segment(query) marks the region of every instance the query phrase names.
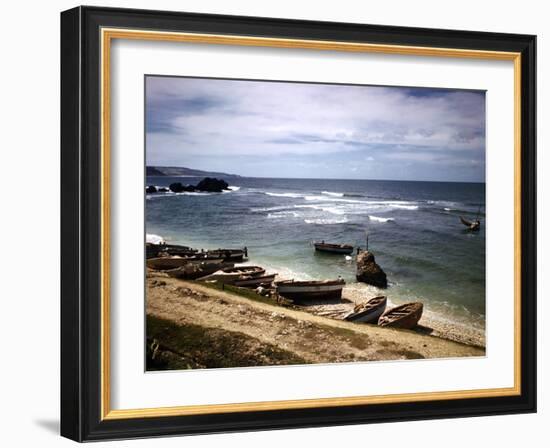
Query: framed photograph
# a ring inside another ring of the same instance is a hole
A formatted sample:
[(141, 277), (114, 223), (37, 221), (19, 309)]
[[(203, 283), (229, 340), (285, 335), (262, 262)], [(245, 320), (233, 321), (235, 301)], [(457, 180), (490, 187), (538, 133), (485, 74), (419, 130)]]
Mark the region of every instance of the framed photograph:
[(62, 223), (61, 434), (78, 441), (536, 412), (536, 349), (535, 36), (88, 7), (79, 7), (61, 13), (61, 219)]

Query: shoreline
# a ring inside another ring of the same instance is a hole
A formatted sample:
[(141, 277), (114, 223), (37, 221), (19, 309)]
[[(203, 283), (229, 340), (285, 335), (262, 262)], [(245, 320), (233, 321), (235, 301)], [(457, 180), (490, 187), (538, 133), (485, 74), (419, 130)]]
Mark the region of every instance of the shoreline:
[[(453, 316), (430, 310), (429, 303), (424, 303), (424, 311), (417, 330), (436, 337), (485, 349), (486, 345), (486, 333), (485, 329), (453, 318)], [(304, 308), (308, 313), (322, 315), (331, 314), (342, 315), (351, 311), (355, 305), (377, 296), (383, 295), (388, 297), (388, 309), (406, 302), (402, 301), (394, 302), (391, 296), (391, 286), (386, 289), (382, 289), (366, 284), (358, 282), (347, 282), (343, 290), (343, 302), (336, 304), (311, 305)], [(316, 278), (308, 274), (302, 274), (285, 267), (278, 267), (264, 261), (255, 259), (237, 263), (236, 266), (261, 265), (266, 269), (266, 273), (277, 273), (277, 281), (294, 279), (299, 280), (312, 280)], [(198, 247), (208, 247), (209, 244), (199, 244)], [(179, 241), (165, 241), (167, 242), (179, 244)], [(153, 234), (147, 234), (151, 236), (158, 236)]]
[[(445, 315), (426, 309), (430, 306), (425, 303), (424, 311), (419, 323), (420, 329), (426, 333), (436, 337), (485, 349), (486, 345), (486, 334), (484, 329), (455, 320)], [(391, 301), (391, 286), (387, 289), (382, 289), (362, 283), (346, 283), (343, 291), (342, 302), (335, 304), (325, 304), (308, 306), (303, 308), (308, 312), (319, 315), (343, 315), (353, 310), (355, 305), (377, 296), (383, 295), (388, 297), (388, 308), (402, 304), (402, 302), (396, 303)], [(277, 276), (277, 281), (290, 279), (303, 280), (311, 280), (311, 278), (302, 278), (298, 275), (291, 275), (287, 273)], [(263, 263), (267, 273), (273, 273), (282, 271)], [(251, 265), (255, 263), (245, 262), (238, 265)]]
[[(485, 349), (415, 331), (384, 328), (372, 325), (359, 324), (333, 319), (292, 307), (277, 305), (275, 301), (260, 296), (248, 297), (192, 282), (171, 278), (161, 272), (148, 271), (146, 282), (147, 287), (146, 312), (149, 317), (168, 321), (189, 340), (190, 327), (195, 338), (192, 343), (170, 348), (170, 343), (163, 340), (154, 341), (154, 334), (150, 342), (164, 348), (164, 355), (181, 361), (185, 359), (191, 361), (174, 365), (189, 365), (193, 368), (227, 367), (227, 359), (221, 360), (216, 358), (216, 347), (229, 347), (236, 365), (247, 360), (249, 366), (260, 365), (286, 365), (276, 360), (293, 360), (292, 363), (322, 363), (465, 357), (485, 355)], [(189, 351), (192, 346), (201, 347), (200, 351)], [(160, 334), (156, 336), (162, 338), (167, 336)]]

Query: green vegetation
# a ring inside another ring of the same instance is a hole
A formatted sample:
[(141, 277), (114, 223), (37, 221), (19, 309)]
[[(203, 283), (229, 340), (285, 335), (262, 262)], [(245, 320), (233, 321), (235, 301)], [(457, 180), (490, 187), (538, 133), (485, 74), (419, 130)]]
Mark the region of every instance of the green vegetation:
[(257, 294), (254, 290), (249, 289), (235, 286), (231, 285), (223, 284), (216, 282), (190, 282), (213, 289), (230, 293), (249, 299), (254, 301), (273, 305), (276, 304), (274, 299)]
[(264, 343), (243, 333), (230, 331), (191, 324), (177, 324), (171, 321), (148, 315), (147, 320), (147, 370), (160, 370), (259, 366), (276, 365), (306, 364), (304, 359), (288, 351), (279, 348), (271, 344)]

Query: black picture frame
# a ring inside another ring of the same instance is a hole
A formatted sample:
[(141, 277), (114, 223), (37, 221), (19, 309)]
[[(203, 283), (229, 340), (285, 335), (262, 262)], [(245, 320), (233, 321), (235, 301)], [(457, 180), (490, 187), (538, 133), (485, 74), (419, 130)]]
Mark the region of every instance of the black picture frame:
[[(61, 13), (61, 391), (61, 435), (79, 441), (306, 427), (536, 412), (536, 81), (536, 36), (526, 35), (291, 20), (93, 7), (78, 7)], [(101, 96), (100, 29), (104, 27), (313, 40), (351, 42), (511, 52), (521, 53), (521, 347), (521, 394), (513, 396), (279, 410), (103, 420), (101, 416), (101, 248), (101, 205), (100, 100)]]

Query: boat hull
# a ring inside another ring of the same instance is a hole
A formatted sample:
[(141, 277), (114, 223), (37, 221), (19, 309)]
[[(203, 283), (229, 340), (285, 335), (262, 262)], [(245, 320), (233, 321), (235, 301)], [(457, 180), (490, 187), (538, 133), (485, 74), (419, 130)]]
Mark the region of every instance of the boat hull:
[[(385, 299), (378, 304), (363, 311), (353, 312), (347, 315), (344, 320), (352, 322), (365, 323), (371, 323), (376, 324), (381, 315), (383, 314), (386, 308), (387, 300)], [(368, 307), (368, 301), (367, 304)]]
[(274, 281), (276, 274), (264, 276), (259, 276), (247, 278), (239, 279), (232, 283), (236, 286), (248, 288), (253, 288), (259, 286), (263, 284), (270, 284)]
[(422, 316), (423, 308), (422, 303), (418, 302), (414, 303), (402, 305), (389, 310), (382, 315), (377, 324), (384, 327), (389, 327), (405, 329), (411, 329), (415, 327)]
[(342, 295), (342, 291), (345, 284), (344, 282), (336, 282), (325, 284), (322, 283), (318, 284), (310, 283), (301, 284), (291, 283), (280, 283), (276, 285), (278, 294), (288, 299), (299, 301), (323, 300), (334, 299), (341, 299)]
[(345, 254), (347, 255), (352, 254), (354, 248), (346, 245), (330, 245), (319, 243), (314, 243), (315, 250), (320, 252), (338, 254)]

